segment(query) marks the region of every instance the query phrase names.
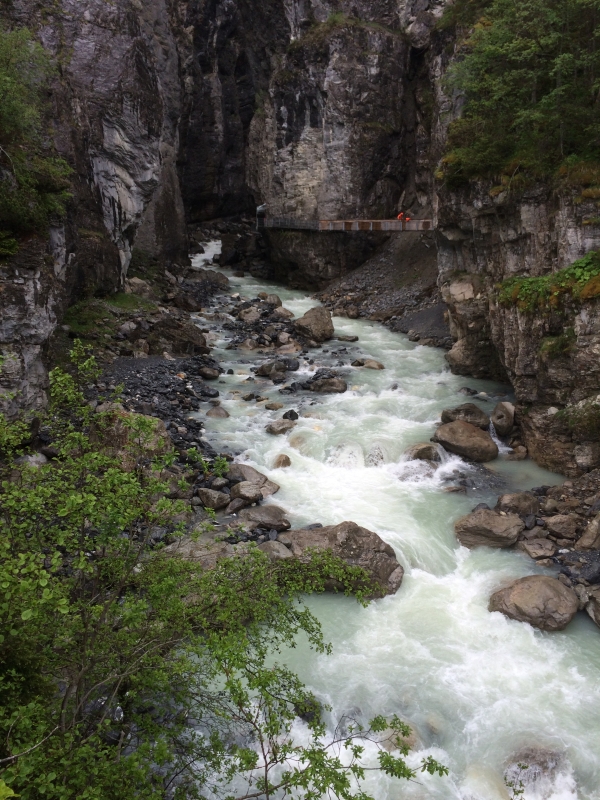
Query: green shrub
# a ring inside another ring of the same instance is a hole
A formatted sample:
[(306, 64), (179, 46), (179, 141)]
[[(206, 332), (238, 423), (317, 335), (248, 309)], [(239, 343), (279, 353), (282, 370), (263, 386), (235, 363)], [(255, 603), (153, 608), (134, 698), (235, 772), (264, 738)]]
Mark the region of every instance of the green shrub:
[(551, 359), (558, 358), (569, 354), (574, 349), (576, 342), (576, 335), (573, 328), (569, 328), (558, 336), (548, 337), (544, 339), (540, 348), (540, 353)]
[(600, 251), (593, 251), (566, 268), (547, 275), (536, 277), (513, 277), (506, 280), (499, 286), (498, 298), (501, 305), (508, 307), (515, 305), (522, 311), (531, 312), (538, 310), (546, 312), (561, 308), (566, 300), (581, 301), (600, 297)]
[(576, 435), (582, 439), (596, 441), (600, 441), (600, 396), (598, 396), (567, 407), (559, 411), (560, 418), (566, 422), (568, 428)]
[[(132, 800), (185, 800), (225, 794), (235, 778), (243, 788), (237, 798), (273, 798), (275, 781), (285, 795), (308, 800), (319, 797), (368, 800), (360, 785), (363, 775), (361, 742), (391, 726), (383, 717), (374, 719), (369, 730), (354, 729), (342, 743), (329, 742), (319, 714), (309, 722), (305, 746), (290, 736), (297, 709), (314, 708), (316, 700), (296, 676), (275, 660), (280, 649), (293, 646), (300, 631), (319, 652), (328, 652), (318, 621), (302, 603), (302, 593), (322, 590), (331, 578), (362, 598), (374, 588), (366, 573), (321, 552), (304, 565), (295, 559), (273, 562), (255, 547), (205, 570), (153, 541), (153, 532), (166, 529), (175, 544), (184, 530), (176, 521), (184, 506), (166, 498), (173, 455), (151, 456), (157, 421), (117, 410), (93, 413), (81, 389), (97, 378), (97, 368), (80, 343), (75, 343), (73, 375), (56, 368), (51, 374), (51, 406), (39, 420), (57, 455), (52, 462), (35, 467), (22, 459), (31, 446), (32, 430), (26, 419), (13, 424), (0, 415), (0, 504), (2, 511), (0, 562), (0, 788), (6, 798), (14, 791), (24, 800)], [(403, 746), (397, 758), (381, 749), (378, 768), (391, 777), (413, 779), (417, 772), (406, 764)], [(115, 420), (129, 431), (115, 453)], [(448, 771), (428, 757), (420, 769), (443, 774)], [(396, 718), (391, 724), (400, 745), (407, 728)], [(190, 538), (210, 533), (206, 524)], [(267, 763), (259, 769), (259, 750)], [(339, 748), (346, 753), (345, 764), (338, 756)]]
[[(50, 62), (43, 48), (36, 43), (27, 29), (6, 30), (0, 26), (0, 228), (18, 234), (45, 230), (50, 217), (63, 214), (69, 195), (69, 176), (71, 171), (65, 161), (56, 157), (48, 141), (48, 134), (43, 125), (44, 91), (52, 71)], [(10, 255), (11, 251), (3, 253), (0, 242), (0, 255)]]

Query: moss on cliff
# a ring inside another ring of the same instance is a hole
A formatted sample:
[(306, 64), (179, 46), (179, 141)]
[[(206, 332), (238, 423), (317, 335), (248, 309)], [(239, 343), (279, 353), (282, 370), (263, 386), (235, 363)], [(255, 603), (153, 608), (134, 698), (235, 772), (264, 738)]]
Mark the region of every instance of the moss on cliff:
[(567, 300), (582, 301), (600, 297), (600, 251), (593, 251), (564, 269), (547, 275), (535, 277), (511, 277), (498, 285), (498, 300), (503, 307), (517, 306), (520, 310), (531, 313), (535, 311), (547, 312), (562, 308)]

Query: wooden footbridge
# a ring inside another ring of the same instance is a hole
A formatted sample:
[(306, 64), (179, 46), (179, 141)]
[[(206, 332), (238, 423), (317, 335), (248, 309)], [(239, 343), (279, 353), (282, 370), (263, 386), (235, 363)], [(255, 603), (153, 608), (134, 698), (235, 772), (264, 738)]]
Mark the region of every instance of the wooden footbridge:
[(423, 219), (400, 218), (388, 220), (302, 220), (294, 218), (277, 218), (257, 215), (257, 229), (267, 228), (293, 230), (311, 230), (323, 232), (332, 231), (352, 232), (357, 231), (384, 231), (388, 232), (401, 231), (427, 231), (433, 229), (432, 220)]

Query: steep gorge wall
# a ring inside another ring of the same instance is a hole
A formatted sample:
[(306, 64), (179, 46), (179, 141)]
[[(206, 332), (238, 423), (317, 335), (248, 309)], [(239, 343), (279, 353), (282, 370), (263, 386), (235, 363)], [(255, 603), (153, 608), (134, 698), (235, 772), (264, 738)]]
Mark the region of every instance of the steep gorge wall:
[(447, 357), (454, 373), (511, 381), (519, 404), (519, 417), (530, 454), (539, 463), (551, 469), (574, 475), (600, 465), (600, 445), (572, 432), (559, 412), (562, 408), (596, 396), (600, 388), (600, 301), (592, 299), (553, 309), (520, 309), (516, 303), (500, 304), (498, 294), (499, 284), (512, 276), (544, 276), (568, 266), (587, 253), (600, 248), (600, 227), (589, 223), (596, 215), (596, 208), (578, 198), (576, 190), (559, 192), (540, 185), (514, 200), (504, 194), (491, 199), (489, 186), (480, 186), (460, 193), (440, 190), (437, 200), (438, 265), (443, 297), (448, 302), (451, 330), (456, 342)]
[(63, 0), (51, 5), (15, 0), (9, 12), (11, 23), (30, 27), (54, 58), (59, 72), (50, 89), (48, 114), (58, 152), (72, 166), (72, 197), (66, 219), (51, 227), (47, 241), (36, 237), (23, 244), (19, 253), (2, 266), (0, 344), (5, 361), (0, 380), (2, 390), (14, 396), (2, 402), (9, 411), (37, 407), (45, 402), (46, 371), (43, 362), (44, 349), (67, 305), (83, 295), (114, 292), (122, 283), (136, 249), (145, 257), (168, 263), (187, 256), (186, 233), (177, 166), (180, 118), (183, 99), (178, 66), (186, 43), (176, 4), (161, 0), (145, 3), (133, 0), (79, 2)]

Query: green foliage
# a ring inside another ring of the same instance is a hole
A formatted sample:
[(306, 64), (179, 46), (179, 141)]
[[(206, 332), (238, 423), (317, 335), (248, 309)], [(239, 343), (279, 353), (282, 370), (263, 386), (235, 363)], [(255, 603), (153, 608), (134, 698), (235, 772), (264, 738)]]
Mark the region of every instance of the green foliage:
[(438, 175), (453, 187), (476, 177), (501, 179), (493, 193), (521, 190), (534, 180), (554, 174), (560, 164), (600, 161), (600, 107), (598, 103), (600, 64), (600, 0), (491, 0), (487, 2), (460, 1), (446, 15), (446, 22), (470, 27), (462, 46), (462, 57), (449, 73), (450, 89), (464, 94), (466, 100), (461, 118), (452, 123), (449, 131), (448, 150)]
[(553, 359), (568, 355), (574, 349), (576, 342), (576, 335), (573, 328), (568, 328), (559, 335), (552, 337), (546, 337), (543, 341), (539, 352), (551, 359)]
[(229, 464), (226, 458), (221, 456), (217, 456), (214, 461), (212, 470), (214, 474), (218, 477), (222, 478), (228, 473), (229, 469)]
[[(37, 467), (20, 458), (30, 445), (29, 425), (0, 419), (0, 511), (3, 531), (0, 543), (0, 772), (4, 798), (16, 793), (25, 800), (77, 800), (186, 799), (225, 795), (239, 799), (272, 797), (274, 792), (308, 800), (326, 797), (368, 800), (362, 789), (364, 740), (376, 741), (382, 722), (329, 741), (320, 716), (315, 714), (302, 745), (292, 738), (296, 710), (314, 707), (315, 699), (292, 672), (274, 660), (282, 647), (293, 647), (300, 632), (318, 652), (328, 652), (318, 621), (300, 601), (304, 592), (322, 591), (331, 579), (363, 598), (373, 590), (366, 574), (322, 552), (305, 565), (296, 560), (273, 562), (254, 546), (205, 570), (153, 539), (155, 530), (167, 530), (174, 547), (183, 534), (183, 524), (174, 521), (184, 505), (166, 498), (169, 488), (164, 471), (171, 458), (155, 458), (146, 449), (154, 434), (153, 420), (120, 412), (93, 413), (81, 389), (95, 376), (97, 367), (83, 346), (76, 342), (72, 375), (56, 368), (51, 374), (51, 405), (41, 423), (58, 454), (53, 461)], [(398, 757), (381, 752), (379, 768), (392, 777), (413, 778), (417, 772), (406, 765), (402, 748)], [(113, 442), (117, 422), (129, 426), (126, 444)], [(426, 758), (421, 769), (445, 775), (445, 768)], [(210, 525), (204, 525), (202, 536), (210, 536)]]
[[(43, 48), (35, 42), (27, 29), (4, 30), (0, 25), (0, 227), (14, 233), (22, 233), (44, 230), (51, 216), (63, 214), (68, 196), (70, 169), (65, 161), (54, 156), (42, 121), (45, 86), (52, 72), (49, 60)], [(0, 253), (9, 256), (10, 252)]]
[(515, 305), (521, 310), (530, 313), (541, 310), (545, 312), (562, 307), (566, 300), (582, 301), (600, 296), (600, 251), (592, 251), (568, 267), (551, 274), (537, 277), (512, 277), (500, 284), (498, 299), (502, 306), (509, 307)]
[(525, 786), (521, 778), (522, 774), (529, 768), (527, 764), (520, 763), (517, 765), (518, 773), (514, 780), (509, 780), (505, 777), (505, 785), (511, 791), (510, 800), (516, 800), (524, 795), (525, 791)]
[(594, 441), (600, 441), (600, 397), (593, 397), (579, 403), (567, 407), (558, 412), (557, 416), (565, 422), (567, 426), (574, 434), (582, 439)]
[(10, 256), (15, 254), (18, 250), (18, 242), (6, 231), (0, 231), (0, 256)]

